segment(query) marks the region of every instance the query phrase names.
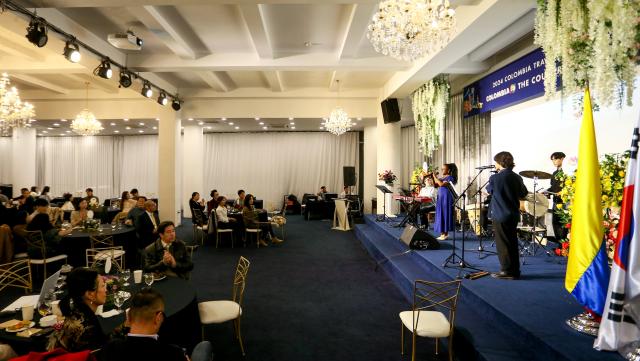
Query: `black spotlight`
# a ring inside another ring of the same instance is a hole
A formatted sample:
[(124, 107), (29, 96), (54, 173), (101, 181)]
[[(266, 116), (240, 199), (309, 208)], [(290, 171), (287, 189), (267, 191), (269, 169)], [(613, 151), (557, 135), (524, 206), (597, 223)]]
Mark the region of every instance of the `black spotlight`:
[(172, 105), (173, 110), (178, 111), (181, 109), (181, 103), (179, 99), (175, 98), (173, 101), (171, 107)]
[(113, 72), (110, 66), (110, 62), (107, 58), (101, 62), (101, 63), (94, 71), (94, 75), (97, 75), (105, 79), (111, 79)]
[(132, 85), (132, 81), (131, 76), (126, 70), (121, 70), (120, 73), (120, 78), (119, 83), (121, 87), (127, 88), (131, 86)]
[(74, 63), (76, 63), (80, 61), (81, 55), (79, 51), (79, 47), (75, 42), (71, 41), (67, 41), (64, 48), (63, 55), (70, 61)]
[(165, 93), (162, 91), (157, 99), (157, 102), (161, 105), (165, 106), (168, 102), (168, 99)]
[(47, 29), (45, 25), (40, 21), (35, 18), (31, 20), (27, 29), (27, 33), (26, 38), (33, 44), (39, 47), (43, 47), (47, 44), (48, 40)]
[(149, 83), (147, 82), (145, 82), (141, 91), (141, 94), (146, 97), (149, 98), (152, 96), (153, 92)]

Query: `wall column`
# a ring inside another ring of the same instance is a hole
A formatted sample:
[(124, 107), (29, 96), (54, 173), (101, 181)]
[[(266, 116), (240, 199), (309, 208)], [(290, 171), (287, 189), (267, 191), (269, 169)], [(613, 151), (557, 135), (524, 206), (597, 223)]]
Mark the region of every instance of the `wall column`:
[(372, 213), (376, 213), (377, 209), (372, 209), (372, 198), (377, 197), (377, 191), (375, 187), (377, 183), (377, 129), (376, 125), (371, 125), (364, 128), (364, 159), (362, 160), (364, 164), (363, 173), (363, 194), (364, 212), (369, 214)]
[(159, 117), (158, 152), (159, 161), (158, 164), (159, 216), (161, 221), (170, 220), (179, 226), (181, 219), (181, 210), (179, 201), (181, 194), (179, 185), (181, 174), (178, 170), (180, 168), (179, 151), (181, 140), (181, 126), (180, 113), (167, 110), (160, 113)]
[[(383, 181), (377, 180), (377, 174), (390, 169), (395, 175), (399, 177), (401, 168), (401, 128), (399, 123), (384, 124), (381, 107), (378, 107), (377, 118), (377, 167), (376, 178), (377, 184), (384, 185)], [(397, 214), (397, 205), (393, 201), (391, 193), (386, 195), (386, 214), (389, 216)], [(383, 193), (377, 189), (377, 214), (383, 214)], [(396, 189), (400, 187), (400, 178), (398, 178), (393, 187), (386, 186), (395, 193), (397, 193)]]
[(189, 204), (192, 192), (198, 191), (202, 199), (208, 198), (208, 191), (206, 194), (203, 186), (204, 174), (204, 156), (203, 151), (204, 147), (203, 128), (196, 124), (189, 123), (184, 128), (182, 163), (185, 172), (182, 172), (183, 188), (181, 196), (183, 216), (190, 219), (191, 215)]
[(20, 188), (29, 188), (36, 185), (36, 129), (32, 128), (14, 128), (12, 138), (12, 175), (13, 197), (17, 197), (20, 193)]

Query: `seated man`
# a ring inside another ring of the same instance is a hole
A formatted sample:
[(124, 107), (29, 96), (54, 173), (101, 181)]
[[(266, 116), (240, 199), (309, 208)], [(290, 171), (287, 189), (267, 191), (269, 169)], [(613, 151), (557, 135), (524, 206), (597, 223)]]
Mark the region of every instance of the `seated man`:
[(18, 211), (24, 211), (28, 214), (33, 213), (34, 209), (34, 205), (35, 199), (31, 195), (29, 189), (25, 188), (21, 188), (21, 196), (14, 198), (13, 197), (13, 201), (17, 201)]
[(145, 213), (145, 202), (147, 201), (146, 197), (142, 196), (139, 196), (136, 201), (136, 207), (132, 208), (128, 213), (126, 217), (125, 224), (130, 225), (136, 226), (135, 222), (136, 222), (139, 216)]
[(246, 195), (244, 190), (241, 189), (237, 191), (238, 197), (235, 201), (234, 204), (234, 208), (239, 210), (243, 209), (245, 197)]
[(321, 186), (320, 190), (317, 194), (317, 195), (320, 199), (324, 199), (324, 196), (327, 192), (328, 194), (326, 186)]
[(133, 223), (136, 229), (136, 233), (139, 241), (138, 248), (144, 248), (154, 242), (158, 237), (157, 229), (160, 222), (158, 216), (155, 212), (156, 210), (156, 203), (151, 200), (147, 200), (144, 204), (145, 212), (140, 214)]
[[(158, 338), (158, 333), (165, 318), (164, 307), (164, 301), (162, 295), (152, 288), (144, 288), (133, 296), (130, 309), (125, 316), (130, 329), (125, 339), (117, 339), (110, 342), (101, 350), (99, 359), (107, 361), (115, 360), (124, 361), (153, 360), (182, 361), (189, 360), (182, 349), (177, 346), (160, 342)], [(191, 356), (191, 361), (212, 361), (212, 347), (208, 341), (204, 341), (195, 346)]]
[(35, 208), (34, 212), (27, 216), (27, 223), (30, 223), (34, 217), (38, 214), (42, 213), (43, 214), (48, 214), (49, 204), (49, 202), (45, 199), (41, 198), (37, 198), (34, 202), (34, 208)]
[(90, 208), (96, 207), (99, 206), (99, 198), (95, 196), (94, 196), (92, 188), (87, 188), (86, 191), (87, 196), (84, 198), (87, 202)]
[(350, 196), (350, 187), (348, 186), (344, 186), (343, 189), (344, 190), (340, 193), (339, 198), (346, 198), (349, 194)]
[(144, 268), (145, 272), (163, 273), (167, 275), (188, 279), (191, 271), (193, 268), (193, 264), (187, 251), (184, 242), (176, 239), (174, 222), (168, 221), (163, 221), (158, 227), (158, 234), (160, 238), (145, 248), (144, 255)]

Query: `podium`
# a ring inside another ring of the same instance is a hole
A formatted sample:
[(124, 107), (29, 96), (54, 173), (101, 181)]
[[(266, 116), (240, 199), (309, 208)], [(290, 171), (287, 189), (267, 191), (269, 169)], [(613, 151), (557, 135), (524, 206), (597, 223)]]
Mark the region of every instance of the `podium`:
[(348, 231), (352, 229), (349, 224), (349, 220), (348, 215), (349, 205), (351, 201), (347, 199), (335, 199), (335, 206), (333, 222), (333, 230)]

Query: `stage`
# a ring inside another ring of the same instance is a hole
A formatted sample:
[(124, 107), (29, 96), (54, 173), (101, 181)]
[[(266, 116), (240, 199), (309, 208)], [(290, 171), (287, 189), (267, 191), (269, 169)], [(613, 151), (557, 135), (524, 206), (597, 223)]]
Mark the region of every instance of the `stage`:
[[(514, 281), (494, 279), (488, 276), (474, 280), (463, 280), (455, 323), (454, 347), (456, 356), (462, 360), (624, 360), (617, 353), (596, 351), (591, 347), (595, 338), (577, 333), (565, 325), (565, 320), (581, 312), (581, 307), (564, 288), (566, 258), (546, 255), (543, 249), (534, 256), (527, 256), (525, 262), (521, 267), (522, 279)], [(454, 279), (459, 273), (459, 268), (444, 268), (443, 263), (453, 250), (452, 239), (440, 242), (440, 250), (413, 251), (398, 256), (409, 248), (399, 240), (402, 228), (392, 228), (390, 223), (375, 221), (375, 215), (366, 215), (364, 224), (355, 225), (355, 235), (373, 259), (401, 291), (407, 300), (407, 310), (411, 304), (413, 283), (415, 279), (442, 281)], [(465, 261), (480, 269), (488, 271), (499, 271), (499, 263), (496, 254), (480, 254), (470, 251), (478, 249), (479, 239), (471, 232), (466, 232)], [(461, 232), (456, 232), (456, 252), (461, 255)], [(484, 240), (485, 249), (495, 251), (491, 240)]]

